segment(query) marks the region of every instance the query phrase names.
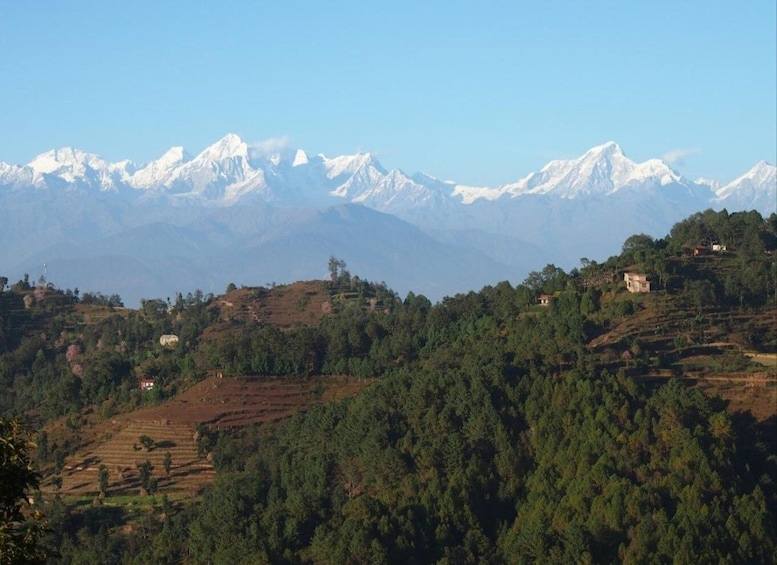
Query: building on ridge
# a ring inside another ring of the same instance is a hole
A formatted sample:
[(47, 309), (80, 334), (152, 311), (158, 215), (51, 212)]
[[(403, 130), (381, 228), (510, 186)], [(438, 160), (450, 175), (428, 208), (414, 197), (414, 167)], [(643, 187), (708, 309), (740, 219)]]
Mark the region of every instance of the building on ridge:
[(634, 293), (649, 293), (651, 290), (651, 284), (646, 274), (627, 272), (624, 275), (624, 279), (628, 291)]

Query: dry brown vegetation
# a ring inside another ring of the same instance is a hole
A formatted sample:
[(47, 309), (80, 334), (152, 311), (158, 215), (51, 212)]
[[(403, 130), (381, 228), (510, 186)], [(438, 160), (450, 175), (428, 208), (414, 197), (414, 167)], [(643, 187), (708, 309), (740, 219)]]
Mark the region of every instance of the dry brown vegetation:
[[(313, 378), (304, 380), (245, 377), (220, 378), (213, 376), (204, 380), (162, 405), (140, 409), (96, 424), (94, 414), (85, 414), (81, 445), (77, 452), (66, 460), (61, 491), (63, 495), (98, 495), (99, 465), (105, 465), (110, 473), (108, 495), (123, 494), (138, 494), (140, 487), (138, 466), (148, 459), (154, 466), (153, 476), (158, 480), (160, 492), (195, 495), (206, 484), (215, 480), (215, 469), (207, 453), (198, 453), (196, 428), (201, 424), (212, 430), (228, 430), (247, 425), (280, 421), (317, 404), (337, 401), (356, 394), (368, 386), (369, 382), (345, 377)], [(144, 434), (155, 440), (155, 447), (149, 451), (142, 448), (139, 439)], [(164, 470), (164, 459), (167, 451), (172, 455), (172, 469), (168, 477)], [(54, 492), (50, 478), (44, 485), (45, 492)]]
[(275, 287), (271, 289), (260, 287), (246, 287), (229, 292), (215, 301), (212, 307), (217, 310), (220, 323), (209, 329), (213, 332), (228, 326), (231, 321), (246, 323), (251, 322), (264, 323), (280, 327), (289, 327), (295, 324), (316, 324), (324, 314), (325, 309), (324, 305), (330, 298), (324, 281), (302, 281), (291, 284)]

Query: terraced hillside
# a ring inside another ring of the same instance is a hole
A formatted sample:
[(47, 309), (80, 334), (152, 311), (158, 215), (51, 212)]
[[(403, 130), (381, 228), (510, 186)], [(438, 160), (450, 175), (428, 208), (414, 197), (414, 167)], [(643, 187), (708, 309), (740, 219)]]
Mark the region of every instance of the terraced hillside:
[[(62, 475), (62, 494), (73, 495), (99, 494), (99, 467), (105, 465), (109, 473), (108, 495), (115, 494), (138, 493), (140, 488), (139, 465), (148, 460), (153, 466), (152, 476), (156, 477), (161, 491), (181, 491), (195, 493), (205, 484), (215, 479), (215, 469), (207, 458), (198, 456), (196, 437), (193, 426), (185, 423), (177, 423), (163, 420), (115, 420), (108, 423), (102, 431), (102, 438), (85, 450), (76, 454), (69, 462)], [(144, 435), (154, 439), (155, 445), (150, 451), (141, 446), (139, 438)], [(171, 457), (171, 469), (169, 475), (165, 473), (164, 462), (167, 452)]]
[(324, 304), (329, 301), (329, 293), (324, 281), (302, 281), (269, 289), (262, 287), (246, 287), (229, 292), (214, 303), (213, 307), (218, 313), (220, 321), (233, 321), (245, 323), (264, 323), (280, 327), (288, 327), (296, 323), (313, 324), (318, 322), (326, 310)]
[(643, 295), (630, 295), (620, 297), (633, 301), (637, 308), (634, 314), (615, 324), (589, 343), (589, 348), (606, 359), (625, 365), (633, 376), (642, 380), (664, 381), (670, 378), (680, 378), (687, 383), (728, 401), (730, 412), (749, 411), (760, 420), (774, 417), (777, 412), (777, 356), (771, 336), (777, 321), (777, 308), (763, 308), (760, 312), (746, 311), (696, 311), (683, 306), (664, 291)]
[[(140, 490), (139, 465), (148, 460), (153, 466), (152, 476), (157, 479), (160, 492), (186, 494), (196, 494), (202, 487), (215, 479), (216, 472), (206, 450), (198, 447), (198, 426), (213, 430), (229, 430), (252, 424), (279, 421), (316, 404), (333, 402), (358, 393), (369, 385), (367, 381), (350, 378), (282, 379), (264, 379), (248, 377), (219, 378), (214, 376), (204, 380), (164, 404), (134, 411), (95, 425), (89, 434), (93, 439), (66, 461), (62, 477), (61, 494), (74, 496), (97, 495), (99, 491), (99, 467), (105, 464), (110, 474), (107, 494), (137, 494)], [(148, 436), (156, 442), (150, 451), (141, 446), (140, 436)], [(169, 451), (172, 464), (169, 476), (164, 470), (164, 460)], [(54, 492), (51, 475), (44, 482), (44, 492)]]
[(213, 376), (202, 381), (163, 405), (139, 410), (125, 416), (133, 421), (169, 421), (190, 425), (203, 424), (213, 429), (226, 429), (254, 423), (265, 423), (284, 419), (315, 404), (332, 402), (356, 394), (368, 385), (368, 381), (343, 377), (314, 378), (308, 379), (244, 377), (229, 377), (221, 378)]

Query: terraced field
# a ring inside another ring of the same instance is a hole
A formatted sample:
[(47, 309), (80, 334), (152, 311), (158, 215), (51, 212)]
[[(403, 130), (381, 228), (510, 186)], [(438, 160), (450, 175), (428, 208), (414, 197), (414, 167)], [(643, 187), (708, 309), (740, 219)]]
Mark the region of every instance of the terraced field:
[[(657, 292), (629, 298), (642, 304), (639, 310), (589, 343), (589, 348), (617, 360), (632, 342), (638, 341), (641, 347), (655, 355), (661, 354), (675, 359), (669, 367), (632, 370), (633, 376), (642, 380), (661, 382), (680, 376), (688, 386), (698, 387), (711, 395), (716, 395), (728, 402), (728, 409), (732, 412), (750, 411), (760, 421), (775, 417), (777, 413), (777, 353), (750, 350), (741, 328), (748, 328), (752, 331), (773, 327), (777, 316), (777, 310), (768, 307), (759, 312), (704, 312), (703, 325), (694, 325), (698, 312), (676, 305), (669, 309), (665, 303), (667, 299), (664, 293)], [(741, 370), (736, 364), (728, 367), (726, 359), (737, 361), (738, 357), (748, 358), (761, 366)], [(696, 341), (691, 345), (677, 347), (681, 341)], [(775, 343), (765, 343), (763, 347), (774, 347)]]
[[(316, 324), (324, 314), (324, 304), (330, 300), (329, 294), (325, 283), (321, 281), (302, 281), (287, 285), (283, 285), (270, 289), (259, 287), (246, 287), (229, 292), (210, 307), (218, 312), (219, 321), (238, 321), (244, 323), (264, 323), (280, 327), (289, 327), (295, 324)], [(224, 327), (217, 325), (208, 331), (218, 332)]]
[[(71, 496), (96, 496), (99, 491), (99, 467), (105, 464), (110, 474), (107, 495), (138, 494), (140, 490), (138, 466), (147, 460), (153, 465), (152, 475), (157, 479), (159, 492), (195, 495), (204, 485), (215, 480), (216, 471), (207, 454), (198, 455), (196, 428), (200, 425), (218, 431), (235, 429), (249, 424), (275, 422), (287, 418), (316, 404), (332, 402), (356, 394), (370, 384), (366, 381), (343, 377), (314, 378), (305, 380), (246, 377), (219, 378), (214, 376), (199, 383), (165, 404), (138, 410), (95, 425), (92, 431), (94, 439), (67, 461), (62, 476), (61, 494)], [(141, 444), (140, 437), (145, 435), (153, 439), (156, 445), (148, 452)], [(168, 476), (164, 470), (164, 460), (167, 452), (171, 454), (171, 471)], [(53, 493), (54, 488), (49, 476), (42, 485), (44, 492)]]
[(136, 411), (126, 416), (134, 420), (155, 421), (168, 420), (174, 422), (195, 425), (199, 423), (207, 425), (213, 429), (220, 430), (256, 423), (265, 423), (284, 419), (315, 404), (327, 403), (357, 394), (368, 385), (367, 381), (344, 377), (323, 377), (307, 379), (256, 377), (212, 377), (202, 381), (163, 405)]
[[(198, 492), (202, 485), (215, 479), (215, 468), (206, 458), (198, 457), (193, 425), (184, 423), (174, 423), (167, 420), (139, 420), (121, 421), (115, 420), (105, 425), (101, 440), (68, 461), (62, 476), (62, 493), (69, 495), (97, 495), (99, 490), (99, 467), (104, 464), (109, 472), (108, 495), (115, 494), (138, 493), (140, 489), (138, 466), (147, 460), (153, 464), (152, 475), (157, 479), (160, 491)], [(155, 440), (155, 445), (149, 452), (141, 446), (139, 439), (144, 434)], [(171, 470), (168, 476), (164, 469), (164, 460), (168, 451), (171, 456)]]

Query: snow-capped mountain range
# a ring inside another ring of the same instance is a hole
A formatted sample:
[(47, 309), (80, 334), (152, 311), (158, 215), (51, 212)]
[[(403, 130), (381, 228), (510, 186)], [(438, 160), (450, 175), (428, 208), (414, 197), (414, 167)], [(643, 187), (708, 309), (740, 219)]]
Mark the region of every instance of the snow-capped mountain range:
[(311, 157), (302, 150), (287, 149), (271, 154), (258, 154), (236, 134), (229, 134), (192, 158), (182, 147), (173, 147), (158, 159), (140, 166), (128, 160), (110, 163), (95, 155), (71, 148), (56, 149), (42, 154), (23, 166), (0, 163), (0, 188), (68, 188), (171, 197), (173, 201), (225, 206), (236, 204), (247, 198), (259, 198), (268, 203), (302, 205), (325, 200), (358, 203), (383, 211), (398, 211), (405, 207), (421, 206), (448, 201), (467, 205), (479, 200), (489, 201), (532, 195), (546, 195), (569, 199), (608, 195), (624, 190), (654, 188), (676, 185), (691, 191), (703, 188), (699, 195), (717, 207), (733, 201), (739, 207), (763, 208), (766, 213), (775, 207), (775, 166), (762, 161), (740, 177), (726, 185), (711, 179), (687, 180), (659, 158), (637, 163), (627, 158), (618, 144), (609, 142), (591, 149), (577, 159), (551, 161), (538, 172), (533, 172), (518, 181), (494, 188), (465, 186), (419, 173), (409, 176), (399, 169), (387, 171), (370, 152), (329, 158), (321, 154)]
[(654, 159), (639, 164), (632, 161), (625, 156), (620, 146), (612, 141), (593, 148), (577, 159), (551, 161), (537, 173), (532, 173), (517, 182), (505, 185), (497, 189), (470, 189), (459, 187), (456, 192), (462, 196), (465, 202), (472, 202), (478, 198), (495, 199), (507, 195), (511, 197), (546, 194), (569, 199), (597, 195), (606, 195), (625, 189), (642, 185), (655, 186), (663, 186), (675, 183), (683, 185), (689, 184), (681, 176), (662, 161)]
[[(552, 261), (568, 268), (580, 257), (615, 253), (626, 236), (641, 232), (661, 236), (688, 214), (708, 208), (735, 210), (756, 209), (764, 215), (777, 211), (777, 177), (775, 166), (762, 161), (728, 185), (708, 179), (688, 180), (660, 159), (634, 163), (614, 141), (592, 148), (576, 159), (551, 161), (538, 172), (499, 187), (470, 187), (418, 173), (409, 175), (398, 169), (386, 170), (371, 153), (328, 157), (290, 148), (268, 151), (231, 133), (194, 156), (175, 146), (150, 163), (138, 164), (126, 160), (115, 163), (76, 149), (64, 148), (43, 153), (25, 165), (0, 164), (0, 236), (6, 244), (0, 254), (0, 270), (25, 271), (43, 260), (53, 267), (59, 258), (73, 286), (90, 287), (78, 280), (77, 270), (99, 269), (100, 259), (122, 265), (137, 264), (130, 272), (104, 283), (105, 289), (128, 292), (128, 280), (154, 280), (145, 292), (179, 285), (175, 290), (206, 286), (194, 276), (205, 277), (218, 290), (228, 273), (236, 283), (257, 284), (264, 281), (239, 279), (250, 249), (274, 249), (291, 264), (296, 254), (279, 243), (294, 241), (295, 250), (331, 239), (316, 270), (284, 269), (284, 263), (263, 259), (277, 271), (265, 275), (271, 280), (283, 279), (286, 271), (298, 277), (320, 276), (329, 254), (340, 255), (363, 268), (359, 275), (382, 279), (398, 290), (410, 289), (403, 281), (426, 279), (402, 273), (402, 263), (369, 248), (368, 242), (404, 242), (398, 253), (408, 254), (414, 240), (429, 253), (451, 259), (447, 268), (439, 263), (428, 275), (428, 288), (411, 288), (437, 299), (443, 294), (505, 279), (519, 283), (525, 273)], [(482, 266), (479, 273), (465, 273), (454, 263), (458, 255)], [(207, 269), (213, 258), (235, 255), (235, 264), (221, 263), (220, 274)], [(334, 206), (337, 213), (318, 217), (309, 212)], [(416, 271), (434, 263), (419, 255), (415, 260)], [(169, 277), (170, 266), (177, 261), (182, 275)], [(343, 204), (366, 207), (361, 214)], [(399, 224), (377, 213), (395, 215)], [(311, 234), (311, 225), (323, 232)]]

